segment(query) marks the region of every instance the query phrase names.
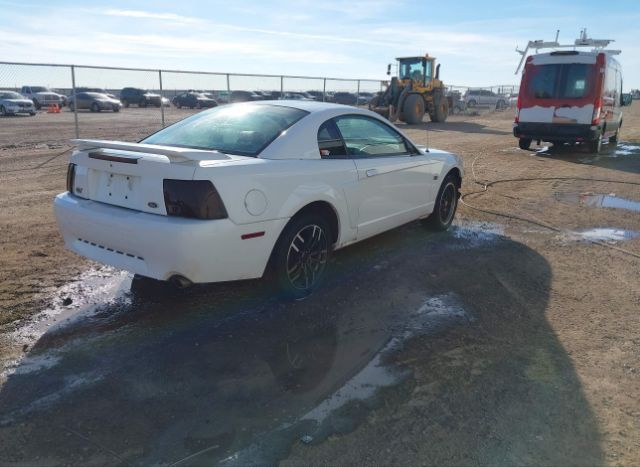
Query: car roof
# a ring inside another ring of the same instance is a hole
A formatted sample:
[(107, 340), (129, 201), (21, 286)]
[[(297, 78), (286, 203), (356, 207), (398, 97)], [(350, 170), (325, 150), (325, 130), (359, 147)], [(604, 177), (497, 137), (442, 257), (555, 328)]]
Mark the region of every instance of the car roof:
[(387, 120), (372, 111), (347, 105), (314, 101), (288, 100), (270, 100), (241, 103), (230, 105), (249, 105), (253, 106), (272, 105), (298, 109), (308, 112), (306, 116), (297, 122), (279, 136), (260, 153), (258, 157), (264, 159), (316, 159), (320, 158), (317, 142), (318, 129), (325, 121), (338, 116), (353, 114), (367, 116), (390, 124)]
[(306, 101), (282, 99), (284, 100), (274, 100), (254, 101), (247, 104), (254, 105), (276, 105), (295, 108), (306, 111), (310, 113), (331, 110), (344, 110), (351, 109), (354, 113), (360, 110), (354, 107), (331, 103), (315, 101)]

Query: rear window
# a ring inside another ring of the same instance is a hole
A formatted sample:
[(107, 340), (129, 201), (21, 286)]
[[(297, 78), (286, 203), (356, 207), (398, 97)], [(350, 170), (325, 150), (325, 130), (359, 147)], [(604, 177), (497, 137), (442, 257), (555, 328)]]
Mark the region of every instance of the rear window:
[(256, 156), (284, 131), (309, 113), (292, 107), (269, 105), (243, 104), (232, 104), (218, 107), (192, 116), (160, 131), (141, 141), (143, 143), (211, 150), (237, 155)]
[(593, 87), (594, 74), (595, 66), (588, 64), (577, 64), (560, 64), (538, 65), (530, 67), (527, 72), (526, 85), (527, 92), (530, 97), (540, 99), (577, 99), (591, 96)]

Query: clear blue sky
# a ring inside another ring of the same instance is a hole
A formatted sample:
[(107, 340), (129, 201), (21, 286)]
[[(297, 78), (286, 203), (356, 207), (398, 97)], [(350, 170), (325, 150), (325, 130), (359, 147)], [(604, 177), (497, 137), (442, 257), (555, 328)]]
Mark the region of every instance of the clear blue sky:
[(616, 39), (612, 47), (623, 49), (620, 58), (625, 74), (625, 88), (640, 88), (640, 1), (636, 0), (435, 1), (376, 0), (214, 1), (128, 1), (90, 2), (75, 0), (46, 1), (34, 0), (0, 0), (0, 34), (1, 40), (0, 61), (51, 62), (250, 73), (284, 74), (384, 79), (387, 64), (397, 56), (429, 53), (436, 56), (442, 65), (441, 75), (447, 84), (478, 86), (519, 82), (514, 73), (519, 57), (514, 50), (516, 45), (524, 46), (529, 39), (554, 39), (556, 28), (561, 30), (561, 42), (572, 42), (584, 26), (593, 37)]

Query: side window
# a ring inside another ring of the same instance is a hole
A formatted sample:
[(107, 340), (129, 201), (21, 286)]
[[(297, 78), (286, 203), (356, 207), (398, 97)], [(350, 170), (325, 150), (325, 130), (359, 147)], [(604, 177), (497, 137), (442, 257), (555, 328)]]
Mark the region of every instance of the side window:
[(413, 148), (409, 147), (402, 136), (384, 123), (372, 118), (364, 116), (344, 116), (334, 119), (344, 141), (348, 155), (359, 157), (386, 156), (401, 155), (414, 152)]
[(321, 125), (318, 131), (318, 144), (321, 156), (328, 158), (339, 156), (346, 156), (347, 154), (343, 141), (334, 121), (332, 120), (328, 120)]

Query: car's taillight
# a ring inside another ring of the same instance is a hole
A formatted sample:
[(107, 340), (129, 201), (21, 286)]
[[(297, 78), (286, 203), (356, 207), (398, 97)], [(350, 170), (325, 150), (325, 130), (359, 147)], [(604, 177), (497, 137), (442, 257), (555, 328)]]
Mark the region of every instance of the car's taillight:
[(599, 97), (595, 100), (594, 107), (592, 121), (592, 125), (596, 125), (600, 123), (600, 117), (602, 106), (602, 99), (603, 98)]
[(69, 163), (68, 166), (66, 181), (66, 187), (68, 192), (73, 193), (73, 192), (75, 177), (76, 164), (72, 163)]
[(200, 219), (221, 219), (227, 217), (226, 209), (217, 191), (211, 182), (207, 180), (186, 180), (164, 179), (163, 185), (165, 205), (168, 216), (173, 216)]

